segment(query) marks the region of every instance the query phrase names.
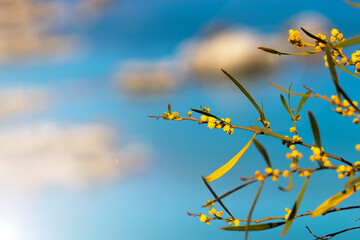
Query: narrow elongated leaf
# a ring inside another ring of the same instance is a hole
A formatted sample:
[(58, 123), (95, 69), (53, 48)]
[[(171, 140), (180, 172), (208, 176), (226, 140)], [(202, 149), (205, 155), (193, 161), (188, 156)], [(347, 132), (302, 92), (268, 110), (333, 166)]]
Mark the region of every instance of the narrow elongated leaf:
[(310, 121), (313, 134), (315, 141), (316, 144), (318, 148), (323, 149), (321, 148), (322, 144), (321, 146), (321, 141), (319, 129), (316, 121), (315, 118), (311, 112), (312, 111), (308, 111), (308, 113)]
[(324, 43), (322, 44), (326, 44), (326, 41), (321, 39), (321, 38), (318, 37), (309, 32), (303, 28), (301, 26), (301, 29), (305, 34), (311, 38), (312, 38), (318, 41), (319, 42)]
[(284, 107), (289, 114), (291, 118), (291, 113), (289, 108), (287, 104), (285, 99), (281, 93), (280, 95), (281, 101)]
[(340, 92), (339, 89), (339, 82), (338, 77), (336, 71), (334, 62), (335, 62), (332, 56), (331, 51), (329, 44), (326, 44), (326, 53), (327, 59), (329, 66), (330, 71), (333, 82), (338, 93)]
[(257, 180), (252, 180), (254, 181), (250, 181), (239, 186), (229, 191), (218, 197), (217, 197), (213, 200), (203, 205), (203, 207), (206, 207), (210, 205), (211, 203), (216, 202), (235, 192), (238, 190), (239, 190), (246, 186), (255, 182), (257, 182)]
[(289, 176), (289, 182), (287, 187), (285, 188), (284, 188), (280, 186), (279, 187), (280, 190), (285, 191), (291, 191), (293, 187), (293, 181), (291, 173)]
[(222, 176), (232, 168), (238, 161), (250, 146), (254, 139), (257, 134), (255, 133), (253, 136), (238, 154), (237, 154), (229, 161), (224, 165), (215, 171), (207, 177), (204, 179), (208, 182), (214, 181)]
[(291, 94), (290, 94), (293, 83), (292, 82), (288, 90), (288, 99), (290, 112), (290, 116), (292, 117), (292, 113), (291, 100)]
[(356, 78), (360, 79), (360, 77), (354, 74), (348, 70), (343, 66), (337, 63), (336, 64), (336, 60), (335, 63), (334, 61), (335, 65), (343, 71)]
[(335, 195), (328, 199), (314, 210), (311, 215), (311, 217), (316, 217), (321, 215), (325, 213), (335, 207), (344, 200), (350, 196), (356, 191), (360, 188), (360, 184), (359, 182), (354, 185)]
[(254, 143), (256, 147), (261, 154), (265, 160), (267, 165), (268, 165), (268, 167), (272, 168), (269, 156), (268, 155), (266, 150), (262, 144), (256, 139), (254, 139)]
[(261, 185), (260, 185), (258, 190), (251, 207), (250, 210), (248, 214), (247, 221), (245, 229), (246, 229), (245, 231), (245, 235), (244, 240), (247, 240), (248, 232), (248, 230), (250, 225), (252, 214), (256, 204), (259, 197), (265, 181), (261, 181)]
[(214, 115), (204, 111), (196, 109), (191, 108), (192, 111), (205, 115), (211, 117), (215, 118), (219, 120), (221, 120), (221, 119)]
[(258, 49), (260, 49), (266, 52), (279, 55), (286, 55), (303, 56), (310, 55), (316, 53), (320, 51), (310, 51), (306, 52), (292, 53), (281, 52), (274, 49), (269, 48), (265, 47), (258, 47)]
[(345, 2), (355, 8), (360, 8), (360, 3), (356, 3), (348, 0), (342, 0)]
[(259, 113), (262, 119), (267, 120), (263, 112), (259, 106), (247, 90), (231, 75), (225, 71), (226, 70), (221, 69), (227, 76), (243, 93), (250, 101)]
[(359, 44), (360, 42), (360, 36), (356, 36), (356, 37), (351, 38), (343, 42), (341, 42), (332, 46), (334, 48), (344, 47), (351, 46), (357, 44)]
[[(214, 190), (213, 190), (209, 184), (205, 179), (203, 175), (202, 178), (202, 179), (207, 187), (214, 197), (215, 198), (219, 199), (218, 198), (218, 197)], [(228, 214), (232, 217), (233, 217), (229, 210), (226, 207), (220, 199), (218, 201), (219, 203)]]
[(300, 111), (305, 103), (308, 99), (311, 93), (311, 91), (306, 92), (305, 94), (301, 99), (298, 106), (296, 111), (295, 116), (297, 116)]
[(171, 112), (171, 106), (169, 102), (168, 107), (168, 112), (171, 116), (172, 113)]
[[(250, 231), (259, 231), (266, 230), (270, 229), (275, 228), (284, 224), (285, 224), (285, 221), (281, 221), (283, 222), (276, 222), (268, 223), (256, 224), (248, 226), (247, 230)], [(219, 229), (230, 231), (244, 231), (246, 230), (246, 226), (226, 226)]]
[[(305, 94), (294, 92), (290, 92), (286, 89), (278, 85), (271, 82), (268, 82), (269, 84), (278, 89), (286, 93), (290, 93), (290, 94), (298, 96), (303, 96), (301, 97), (305, 96)], [(313, 97), (311, 94), (309, 97)]]
[(255, 126), (250, 126), (250, 128), (251, 128), (258, 131), (262, 132), (263, 134), (271, 136), (282, 140), (291, 142), (295, 142), (295, 140), (291, 138), (275, 133), (267, 129), (261, 127)]
[(287, 220), (283, 230), (281, 234), (281, 236), (283, 236), (287, 233), (290, 228), (295, 217), (297, 213), (301, 202), (310, 178), (311, 177), (307, 177), (305, 182), (295, 202), (288, 219)]

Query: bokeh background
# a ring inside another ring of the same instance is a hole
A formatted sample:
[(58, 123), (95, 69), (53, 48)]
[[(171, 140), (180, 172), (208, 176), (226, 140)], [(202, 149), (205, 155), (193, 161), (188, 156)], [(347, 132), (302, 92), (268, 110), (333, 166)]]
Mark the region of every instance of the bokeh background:
[[(346, 38), (359, 34), (358, 22), (360, 11), (339, 0), (290, 2), (285, 0), (267, 1), (243, 1), (87, 0), (0, 0), (0, 240), (48, 240), (191, 239), (227, 239), (242, 238), (244, 234), (218, 230), (225, 224), (213, 222), (208, 226), (186, 213), (206, 213), (201, 206), (211, 196), (201, 180), (201, 174), (206, 176), (232, 158), (251, 137), (251, 132), (237, 131), (231, 135), (189, 122), (176, 122), (151, 119), (146, 115), (162, 115), (170, 102), (174, 110), (186, 115), (190, 107), (197, 108), (201, 105), (211, 108), (211, 112), (219, 116), (230, 117), (235, 125), (246, 126), (257, 124), (258, 114), (248, 101), (221, 73), (220, 68), (224, 68), (238, 78), (248, 89), (258, 102), (262, 101), (273, 130), (286, 135), (292, 124), (280, 102), (279, 91), (266, 83), (270, 81), (286, 87), (293, 83), (293, 90), (304, 92), (303, 83), (321, 94), (332, 95), (334, 91), (328, 71), (324, 66), (322, 56), (298, 57), (274, 56), (258, 50), (259, 45), (286, 51), (297, 51), (287, 43), (288, 29), (303, 27), (316, 33), (320, 32), (328, 34), (332, 28), (338, 28)], [(314, 142), (305, 110), (311, 109), (318, 120), (325, 150), (355, 162), (360, 156), (353, 148), (359, 141), (359, 128), (351, 123), (352, 119), (342, 117), (331, 111), (326, 103), (311, 98), (304, 107), (298, 129), (304, 141), (310, 144)], [(304, 226), (309, 226), (315, 234), (320, 235), (358, 225), (359, 211), (355, 210), (314, 218), (302, 218), (295, 221), (290, 231), (283, 239), (312, 239)], [(281, 178), (279, 182), (266, 182), (258, 203), (253, 214), (254, 218), (285, 215), (284, 207), (291, 208), (303, 183), (304, 178), (295, 178), (294, 189), (290, 192), (279, 191), (277, 186), (287, 186), (287, 181)], [(320, 172), (312, 176), (299, 212), (311, 210), (332, 195), (342, 190), (345, 180), (339, 181), (335, 173)], [(211, 184), (219, 195), (241, 184), (238, 176), (251, 176), (256, 169), (262, 170), (267, 166), (253, 145), (235, 167), (227, 175)], [(253, 185), (223, 200), (237, 218), (246, 218), (258, 186)], [(267, 149), (275, 168), (287, 169), (290, 163), (285, 157), (287, 150), (281, 142), (265, 136), (259, 138)], [(359, 81), (339, 71), (341, 83), (351, 98), (358, 98)], [(250, 233), (250, 239), (279, 239), (282, 227), (265, 232)], [(356, 205), (359, 197), (355, 194), (339, 206)], [(355, 239), (359, 232), (353, 231), (341, 235), (339, 239)], [(304, 166), (312, 166), (307, 161), (310, 154), (308, 149), (298, 148), (304, 155)], [(299, 98), (294, 97), (292, 102), (297, 103)]]

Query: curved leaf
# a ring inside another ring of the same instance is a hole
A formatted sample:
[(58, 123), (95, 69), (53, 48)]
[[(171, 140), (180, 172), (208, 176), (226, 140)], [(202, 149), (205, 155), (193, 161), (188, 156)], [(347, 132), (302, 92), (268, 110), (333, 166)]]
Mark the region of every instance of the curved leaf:
[(339, 82), (338, 77), (336, 72), (334, 60), (331, 53), (330, 46), (329, 44), (326, 44), (326, 54), (332, 79), (338, 93), (340, 92), (339, 87)]
[(292, 116), (289, 108), (287, 104), (285, 99), (281, 93), (280, 95), (281, 101), (284, 107), (289, 114), (291, 118), (291, 116)]
[(318, 148), (322, 149), (320, 134), (318, 126), (316, 121), (312, 113), (310, 112), (312, 111), (308, 111), (308, 113), (310, 121), (313, 134), (315, 141), (316, 144)]
[(301, 202), (310, 178), (311, 177), (307, 177), (307, 178), (295, 202), (288, 219), (287, 220), (283, 230), (281, 234), (281, 236), (283, 236), (287, 233), (290, 228), (295, 217), (299, 208)]
[(269, 48), (265, 47), (258, 47), (258, 49), (260, 49), (266, 52), (279, 55), (289, 55), (300, 56), (304, 56), (314, 54), (320, 52), (318, 51), (310, 51), (306, 52), (292, 53), (281, 52), (274, 49)]
[(259, 113), (261, 117), (261, 119), (267, 120), (263, 112), (259, 106), (250, 94), (234, 77), (228, 73), (223, 69), (221, 69), (228, 78), (237, 86), (250, 101), (257, 110)]
[(212, 117), (221, 121), (221, 119), (214, 115), (204, 111), (196, 109), (190, 108), (192, 111), (202, 114), (207, 116)]
[(300, 111), (305, 103), (308, 99), (310, 97), (311, 91), (306, 92), (305, 94), (301, 99), (299, 103), (298, 107), (296, 111), (295, 116), (297, 116)]
[(334, 62), (336, 66), (342, 70), (343, 71), (356, 78), (359, 78), (360, 80), (360, 77), (352, 73), (344, 67), (341, 65), (335, 62)]
[(285, 188), (284, 188), (280, 186), (279, 187), (280, 190), (285, 191), (291, 191), (293, 187), (293, 181), (291, 173), (289, 176), (289, 182), (287, 187)]
[(229, 161), (224, 165), (215, 171), (207, 177), (204, 179), (208, 182), (214, 181), (222, 176), (232, 168), (238, 161), (246, 151), (249, 147), (257, 134), (255, 133), (251, 139), (249, 141), (238, 154), (237, 154)]
[(327, 42), (309, 32), (303, 28), (301, 26), (301, 29), (305, 34), (311, 38), (312, 38), (318, 41), (319, 42), (320, 42), (324, 44), (328, 43)]
[(356, 3), (348, 0), (342, 0), (345, 2), (355, 8), (360, 8), (360, 3)]
[(360, 188), (360, 183), (358, 183), (354, 185), (337, 194), (328, 199), (314, 210), (311, 215), (311, 217), (316, 217), (321, 215), (325, 213), (331, 209), (335, 207), (344, 200), (350, 196), (356, 191)]
[[(278, 89), (286, 93), (289, 93), (293, 95), (300, 96), (305, 96), (306, 94), (299, 93), (295, 92), (290, 92), (286, 89), (278, 85), (271, 82), (268, 82), (269, 84)], [(309, 97), (313, 97), (311, 94)]]
[(261, 127), (255, 126), (251, 126), (249, 127), (255, 130), (259, 131), (264, 134), (267, 135), (277, 138), (282, 140), (291, 142), (295, 142), (295, 140), (291, 138), (275, 133), (267, 129)]
[(268, 167), (272, 168), (269, 156), (268, 155), (266, 150), (262, 144), (256, 139), (254, 139), (254, 143), (256, 147), (261, 154), (265, 160), (267, 165), (268, 165)]
[[(249, 225), (247, 229), (249, 231), (259, 231), (266, 230), (270, 229), (275, 228), (284, 224), (285, 224), (285, 221), (281, 221), (283, 222), (276, 222), (259, 224)], [(246, 230), (246, 226), (226, 226), (228, 227), (223, 227), (219, 229), (230, 231), (244, 231)]]
[(351, 46), (357, 44), (359, 44), (360, 42), (360, 36), (356, 36), (356, 37), (351, 38), (343, 42), (341, 42), (332, 46), (333, 48), (344, 47)]
[(258, 190), (251, 207), (249, 213), (248, 212), (247, 222), (245, 228), (245, 235), (244, 239), (246, 240), (248, 235), (249, 228), (252, 215), (254, 209), (257, 201), (259, 197), (263, 186), (265, 181), (261, 181), (261, 185), (260, 185)]

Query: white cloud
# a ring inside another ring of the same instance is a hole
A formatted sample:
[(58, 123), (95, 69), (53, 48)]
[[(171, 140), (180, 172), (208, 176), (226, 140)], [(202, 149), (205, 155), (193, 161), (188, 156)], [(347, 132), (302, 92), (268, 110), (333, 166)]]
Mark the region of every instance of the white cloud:
[(131, 60), (133, 61), (126, 62), (116, 74), (115, 79), (116, 83), (121, 90), (128, 92), (137, 94), (152, 93), (158, 93), (170, 91), (177, 87), (178, 82), (178, 78), (176, 77), (177, 67), (174, 61), (169, 60), (143, 61)]
[(15, 87), (11, 88), (7, 88), (0, 90), (0, 121), (2, 120), (36, 112), (43, 110), (48, 106), (51, 100), (49, 94), (46, 90), (36, 89), (27, 89), (19, 87)]
[(0, 130), (0, 183), (1, 189), (14, 190), (12, 189), (29, 190), (42, 190), (53, 187), (78, 188), (88, 187), (123, 177), (127, 175), (141, 170), (146, 167), (149, 156), (149, 150), (144, 144), (138, 143), (128, 143), (122, 146), (115, 142), (116, 140), (113, 129), (99, 124), (72, 126), (68, 126), (50, 123), (33, 125), (19, 126)]

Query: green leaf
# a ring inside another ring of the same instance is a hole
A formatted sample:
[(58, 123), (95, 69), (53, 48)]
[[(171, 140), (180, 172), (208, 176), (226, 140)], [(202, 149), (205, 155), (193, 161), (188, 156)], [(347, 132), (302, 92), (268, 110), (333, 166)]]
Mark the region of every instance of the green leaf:
[(285, 99), (281, 93), (280, 95), (281, 101), (284, 107), (289, 114), (291, 118), (292, 115), (287, 104)]
[(324, 44), (328, 43), (327, 42), (309, 32), (303, 28), (301, 26), (301, 29), (305, 34), (311, 38), (312, 38), (318, 41), (319, 42), (320, 42)]
[[(203, 175), (202, 178), (202, 179), (207, 187), (214, 197), (214, 198), (218, 198), (217, 194), (215, 192), (211, 187), (204, 177)], [(229, 210), (226, 207), (220, 199), (218, 201), (219, 203), (228, 214), (232, 217), (233, 217)]]
[(247, 240), (248, 233), (252, 215), (254, 209), (257, 201), (259, 197), (265, 181), (261, 181), (261, 185), (260, 185), (258, 190), (251, 207), (249, 213), (248, 212), (247, 222), (245, 228), (245, 235), (244, 239)]
[(300, 101), (296, 111), (295, 116), (296, 117), (302, 108), (305, 103), (308, 99), (310, 97), (311, 91), (307, 91), (309, 92), (306, 92), (304, 96), (302, 97)]
[(360, 77), (352, 73), (344, 67), (343, 66), (339, 64), (335, 61), (335, 63), (334, 61), (335, 65), (343, 71), (356, 78), (360, 79)]
[(288, 90), (288, 99), (289, 103), (290, 115), (292, 118), (292, 114), (291, 99), (291, 93), (290, 95), (292, 84), (293, 86), (293, 82), (292, 82)]
[(308, 111), (308, 113), (310, 121), (313, 134), (315, 141), (316, 144), (319, 149), (322, 149), (320, 134), (318, 126), (314, 116), (311, 111)]
[(272, 168), (269, 156), (268, 155), (266, 150), (262, 144), (256, 139), (254, 139), (254, 143), (256, 147), (261, 154), (265, 160), (267, 165), (268, 165), (268, 167)]
[(215, 118), (221, 121), (221, 119), (214, 115), (204, 111), (196, 109), (190, 108), (192, 111), (205, 115), (211, 117)]
[(333, 48), (346, 47), (351, 46), (357, 44), (359, 44), (360, 42), (360, 36), (356, 36), (356, 37), (351, 38), (343, 42), (341, 42), (332, 46)]
[(216, 202), (235, 192), (250, 184), (257, 182), (257, 180), (252, 180), (254, 181), (250, 181), (239, 186), (225, 193), (219, 197), (217, 197), (213, 200), (203, 205), (203, 207), (207, 207), (210, 204), (214, 202)]
[(261, 127), (255, 126), (251, 126), (249, 127), (255, 130), (259, 131), (264, 134), (267, 135), (277, 138), (282, 140), (291, 142), (295, 142), (295, 140), (291, 138), (275, 133), (267, 129)]
[(340, 92), (339, 89), (339, 82), (335, 67), (334, 60), (331, 53), (330, 45), (328, 44), (326, 44), (326, 54), (332, 79), (338, 93)]
[(258, 47), (258, 49), (260, 49), (266, 52), (279, 55), (289, 55), (300, 56), (304, 56), (314, 54), (320, 52), (318, 51), (310, 51), (306, 52), (292, 53), (281, 52), (274, 49), (269, 48), (265, 47)]
[(249, 147), (257, 134), (255, 133), (251, 139), (248, 142), (241, 150), (238, 154), (237, 154), (229, 161), (224, 165), (205, 178), (206, 181), (209, 182), (213, 181), (219, 178), (229, 171), (238, 161), (246, 151)]
[(360, 8), (360, 3), (356, 3), (348, 0), (342, 0), (345, 2), (355, 8)]
[(169, 102), (168, 107), (168, 112), (171, 116), (172, 113), (171, 112), (171, 106)]
[[(305, 94), (294, 92), (290, 92), (286, 89), (278, 85), (271, 82), (268, 82), (269, 84), (278, 89), (281, 91), (286, 92), (284, 93), (289, 93), (293, 95), (300, 96), (305, 96)], [(313, 97), (311, 94), (309, 97)]]
[[(266, 230), (270, 229), (275, 228), (284, 224), (285, 224), (285, 221), (281, 221), (283, 222), (274, 222), (270, 223), (256, 224), (248, 226), (247, 230), (250, 231), (259, 231)], [(219, 229), (230, 231), (246, 231), (246, 226), (226, 226)]]
[(279, 187), (280, 190), (285, 191), (291, 191), (293, 187), (293, 181), (291, 173), (289, 176), (289, 182), (287, 187), (285, 188), (284, 188), (280, 186)]
[(260, 114), (261, 118), (267, 121), (267, 120), (263, 112), (259, 106), (247, 90), (231, 75), (228, 73), (223, 69), (221, 69), (227, 76), (243, 93), (250, 101)]
[(295, 217), (297, 213), (301, 202), (310, 178), (311, 177), (307, 177), (305, 182), (295, 202), (288, 219), (287, 218), (286, 223), (283, 230), (281, 234), (281, 236), (283, 236), (287, 233), (290, 228)]
[(328, 199), (314, 210), (311, 215), (311, 217), (316, 217), (321, 215), (325, 213), (335, 207), (344, 200), (350, 196), (356, 191), (360, 188), (360, 184), (359, 182), (354, 185), (335, 195)]

